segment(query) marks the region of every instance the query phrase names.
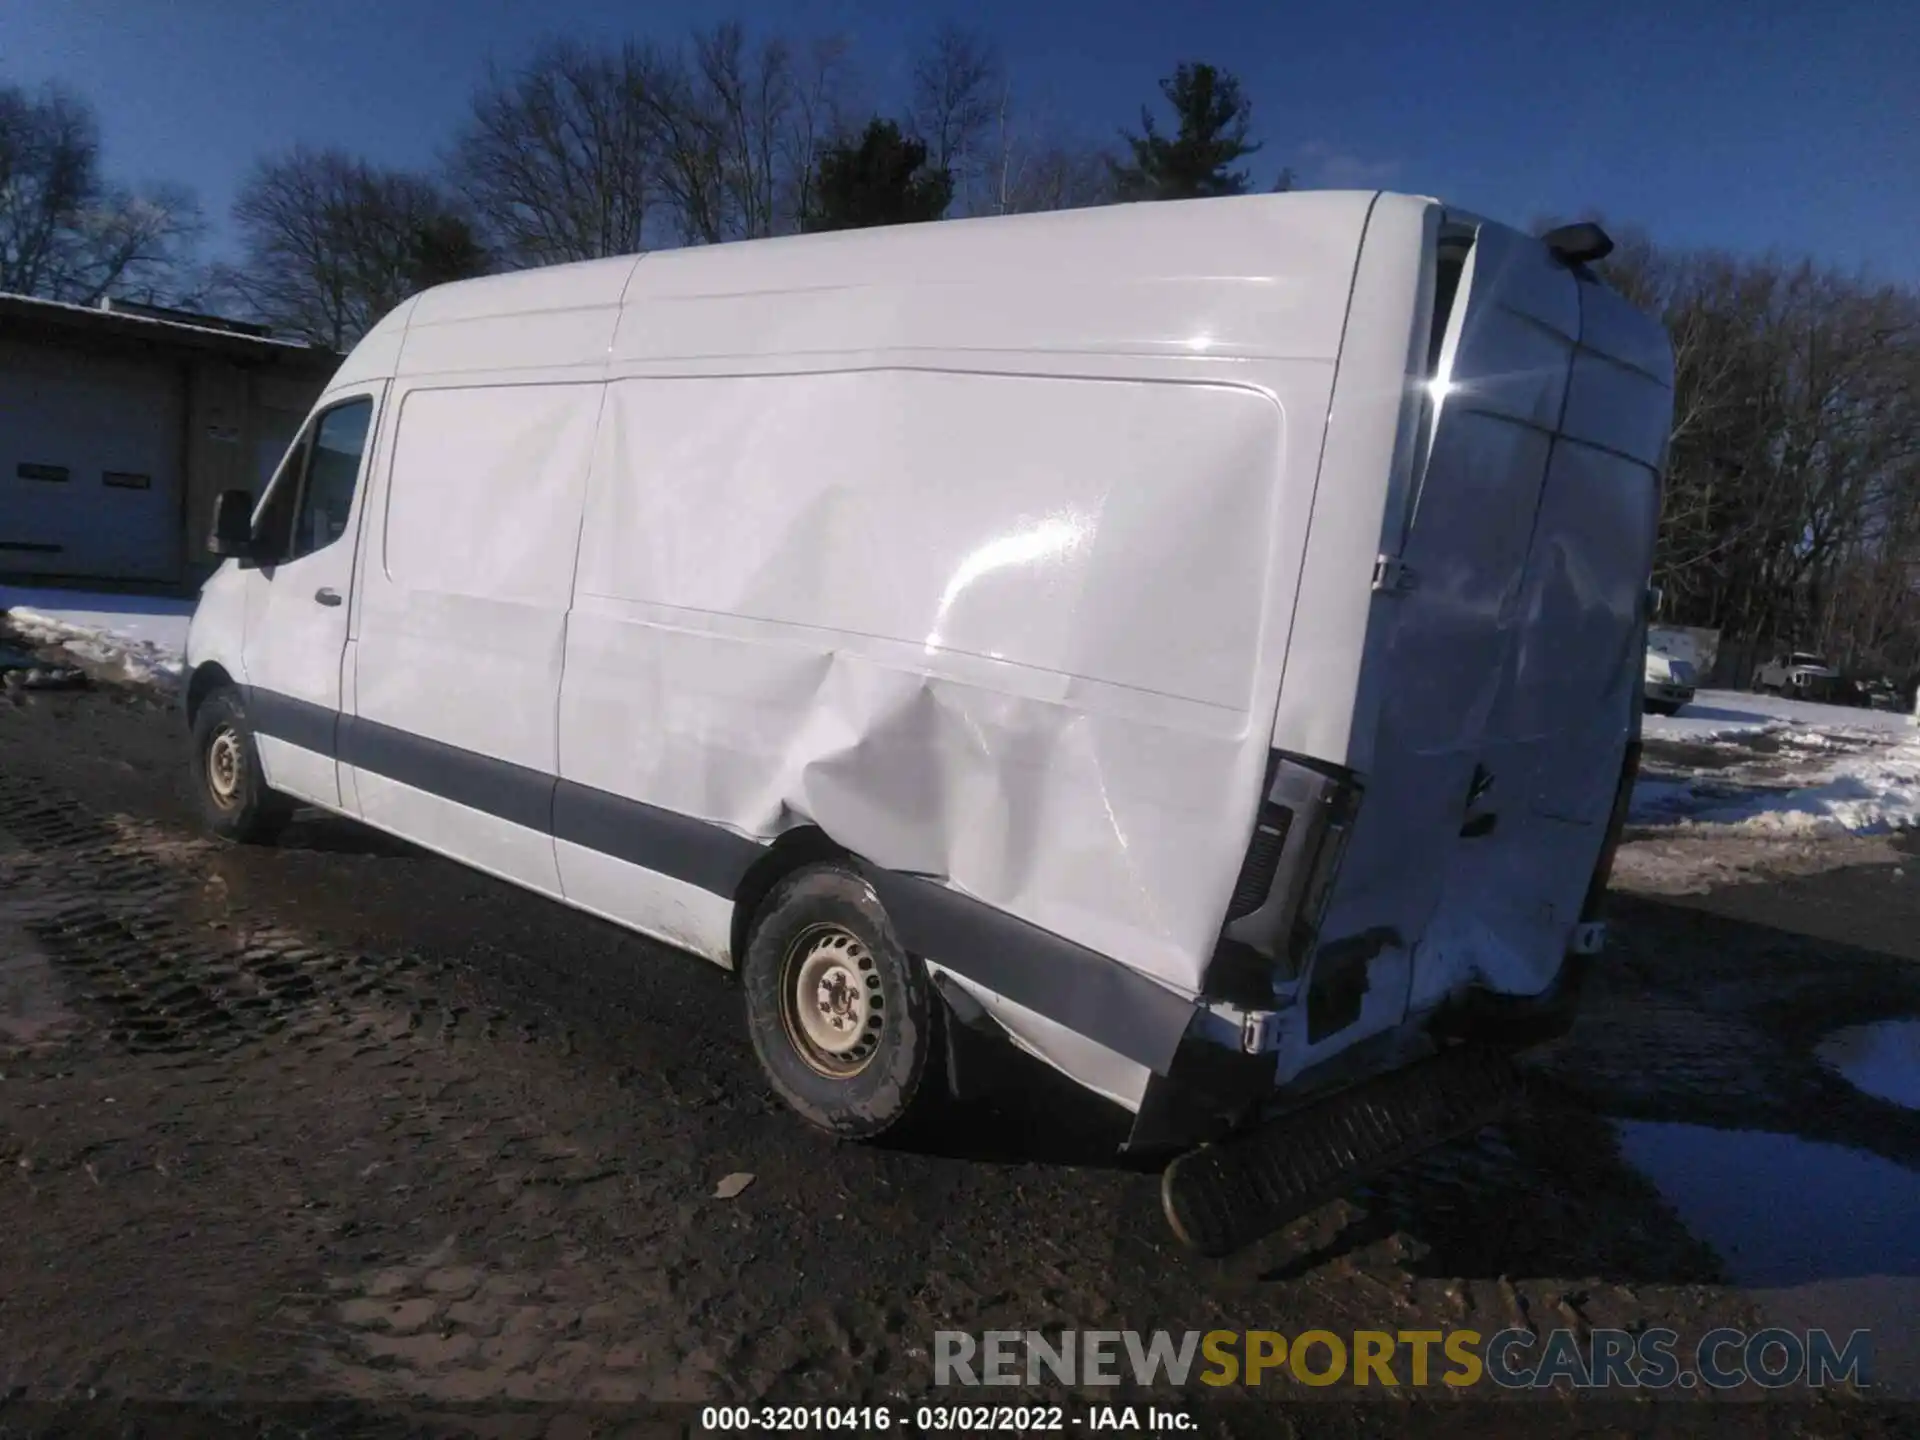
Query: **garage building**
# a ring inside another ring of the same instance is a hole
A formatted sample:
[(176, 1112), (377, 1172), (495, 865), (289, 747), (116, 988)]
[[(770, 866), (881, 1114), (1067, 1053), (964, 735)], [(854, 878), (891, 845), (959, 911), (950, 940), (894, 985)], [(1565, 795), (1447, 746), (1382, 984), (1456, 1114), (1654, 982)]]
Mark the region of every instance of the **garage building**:
[(214, 496), (224, 488), (261, 489), (342, 357), (302, 342), (274, 338), (262, 327), (115, 301), (87, 307), (0, 293), (0, 576), (193, 587), (218, 563), (204, 549)]

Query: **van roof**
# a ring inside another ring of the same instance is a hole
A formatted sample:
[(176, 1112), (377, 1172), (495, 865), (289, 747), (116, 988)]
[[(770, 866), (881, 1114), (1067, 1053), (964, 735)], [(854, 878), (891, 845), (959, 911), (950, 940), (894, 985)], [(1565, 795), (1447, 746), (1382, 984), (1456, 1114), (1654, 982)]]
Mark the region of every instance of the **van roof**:
[[(1355, 250), (1378, 191), (1315, 191), (1176, 202), (1149, 202), (1027, 215), (957, 220), (686, 247), (501, 274), (435, 287), (400, 306), (370, 332), (343, 371), (341, 382), (396, 372), (401, 340), (408, 330), (483, 320), (619, 308), (625, 304), (777, 293), (982, 284), (1017, 276), (1041, 284), (1205, 279), (1263, 286), (1299, 286), (1344, 295), (1351, 282)], [(1425, 207), (1431, 200), (1394, 196), (1394, 203)]]

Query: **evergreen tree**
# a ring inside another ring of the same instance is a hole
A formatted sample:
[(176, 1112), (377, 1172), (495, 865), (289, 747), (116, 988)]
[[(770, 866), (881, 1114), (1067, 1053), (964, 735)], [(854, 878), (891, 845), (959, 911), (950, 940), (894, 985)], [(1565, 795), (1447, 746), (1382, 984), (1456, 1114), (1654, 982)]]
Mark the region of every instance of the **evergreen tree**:
[(1177, 129), (1171, 138), (1161, 133), (1150, 111), (1143, 106), (1141, 135), (1122, 134), (1132, 153), (1132, 163), (1113, 167), (1116, 184), (1122, 200), (1180, 199), (1242, 194), (1247, 190), (1247, 172), (1233, 169), (1235, 162), (1259, 150), (1259, 143), (1247, 140), (1251, 108), (1235, 76), (1206, 63), (1181, 63), (1172, 76), (1161, 81), (1160, 89), (1175, 117)]
[(895, 121), (875, 117), (858, 137), (828, 147), (819, 158), (805, 229), (821, 231), (936, 220), (943, 216), (952, 198), (954, 183), (949, 170), (929, 164), (926, 144), (905, 137)]

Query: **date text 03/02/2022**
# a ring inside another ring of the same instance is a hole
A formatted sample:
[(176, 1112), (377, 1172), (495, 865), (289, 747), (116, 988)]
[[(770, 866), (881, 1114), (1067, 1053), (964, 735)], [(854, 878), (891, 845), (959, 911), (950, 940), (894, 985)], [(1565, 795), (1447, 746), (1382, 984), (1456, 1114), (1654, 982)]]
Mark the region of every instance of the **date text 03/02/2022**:
[(713, 1435), (786, 1433), (804, 1435), (843, 1433), (961, 1434), (1132, 1431), (1178, 1433), (1196, 1430), (1198, 1422), (1183, 1411), (1125, 1404), (1070, 1407), (1053, 1404), (1024, 1405), (884, 1403), (840, 1406), (706, 1406), (700, 1413), (700, 1433)]

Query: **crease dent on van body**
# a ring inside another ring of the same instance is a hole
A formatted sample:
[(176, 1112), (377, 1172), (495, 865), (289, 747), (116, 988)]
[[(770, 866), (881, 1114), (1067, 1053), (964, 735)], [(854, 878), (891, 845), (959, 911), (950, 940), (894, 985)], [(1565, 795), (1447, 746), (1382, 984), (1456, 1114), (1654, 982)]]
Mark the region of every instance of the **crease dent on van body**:
[[(1237, 842), (1207, 831), (1263, 760), (1242, 741), (1180, 737), (1191, 764), (1173, 767), (1186, 782), (1144, 788), (1105, 755), (1110, 748), (1133, 751), (1143, 742), (1121, 725), (1055, 701), (991, 692), (940, 676), (878, 664), (845, 650), (822, 649), (815, 665), (780, 667), (790, 679), (819, 677), (803, 705), (794, 689), (763, 697), (794, 720), (761, 786), (721, 773), (720, 765), (753, 765), (750, 754), (709, 745), (683, 758), (704, 773), (671, 761), (659, 781), (709, 800), (733, 794), (748, 803), (708, 816), (764, 844), (800, 826), (815, 826), (837, 845), (884, 870), (926, 879), (1109, 954), (1179, 993), (1194, 996), (1219, 923), (1206, 881)], [(1185, 865), (1141, 836), (1185, 830)], [(937, 956), (965, 970), (965, 956)]]
[[(1128, 891), (1141, 902), (1156, 930), (1167, 929), (1146, 878), (1133, 870), (1124, 827), (1114, 812), (1083, 715), (1045, 702), (1006, 707), (991, 739), (977, 712), (978, 695), (932, 676), (901, 674), (885, 709), (869, 714), (860, 739), (834, 754), (816, 756), (806, 764), (803, 778), (812, 812), (832, 835), (858, 835), (864, 843), (844, 842), (888, 868), (951, 881), (970, 895), (1019, 910), (1031, 906), (1035, 875), (1044, 867), (1047, 845), (1069, 835), (1082, 851), (1100, 850), (1119, 862)], [(1067, 806), (1035, 781), (1063, 769), (1085, 773), (1086, 785)], [(1084, 801), (1097, 798), (1106, 833), (1086, 833), (1094, 811)], [(905, 832), (884, 830), (874, 822), (882, 817), (903, 821)], [(887, 763), (891, 755), (909, 764)]]

